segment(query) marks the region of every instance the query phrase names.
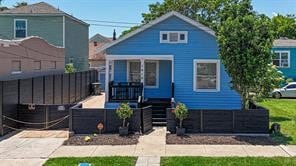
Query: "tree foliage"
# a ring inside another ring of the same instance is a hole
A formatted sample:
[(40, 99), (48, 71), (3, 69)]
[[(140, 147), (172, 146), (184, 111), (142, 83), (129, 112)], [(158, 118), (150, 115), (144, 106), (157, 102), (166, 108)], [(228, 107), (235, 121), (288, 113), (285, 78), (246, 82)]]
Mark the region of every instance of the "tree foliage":
[(20, 7), (27, 6), (28, 4), (29, 3), (22, 1), (24, 2), (17, 2), (13, 7), (17, 8)]
[(123, 120), (123, 124), (122, 127), (125, 127), (125, 123), (127, 118), (129, 118), (133, 115), (133, 111), (130, 107), (128, 103), (121, 103), (121, 105), (117, 108), (116, 113), (119, 118), (119, 119)]
[[(250, 0), (242, 0), (234, 5), (230, 5), (225, 8), (224, 13), (228, 18), (222, 22), (218, 29), (218, 38), (220, 53), (220, 57), (224, 65), (227, 72), (231, 78), (231, 85), (241, 96), (243, 105), (243, 109), (247, 110), (249, 107), (249, 102), (253, 100), (254, 94), (257, 98), (260, 95), (266, 95), (276, 86), (277, 80), (281, 79), (281, 76), (274, 73), (278, 71), (270, 66), (271, 63), (272, 55), (270, 51), (273, 41), (272, 25), (270, 20), (267, 16), (259, 15), (252, 11)], [(227, 13), (231, 11), (232, 15)]]
[(76, 70), (73, 64), (74, 63), (68, 63), (70, 64), (66, 64), (65, 69), (65, 73), (72, 73), (76, 72)]
[(275, 33), (275, 38), (286, 37), (292, 39), (296, 39), (296, 19), (295, 15), (286, 15), (288, 16), (281, 15), (277, 15), (272, 18), (272, 26), (273, 30)]
[(187, 118), (188, 116), (188, 110), (185, 104), (181, 103), (178, 103), (174, 111), (175, 116), (178, 120), (179, 118), (179, 127), (182, 128), (183, 120)]

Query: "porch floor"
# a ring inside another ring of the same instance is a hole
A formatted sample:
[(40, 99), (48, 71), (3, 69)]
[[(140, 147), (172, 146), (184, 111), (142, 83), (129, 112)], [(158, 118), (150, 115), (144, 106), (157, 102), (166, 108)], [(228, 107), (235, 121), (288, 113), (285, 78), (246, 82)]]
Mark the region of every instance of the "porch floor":
[(105, 93), (100, 94), (102, 95), (88, 97), (88, 98), (80, 102), (81, 104), (82, 102), (82, 108), (104, 108), (105, 102)]

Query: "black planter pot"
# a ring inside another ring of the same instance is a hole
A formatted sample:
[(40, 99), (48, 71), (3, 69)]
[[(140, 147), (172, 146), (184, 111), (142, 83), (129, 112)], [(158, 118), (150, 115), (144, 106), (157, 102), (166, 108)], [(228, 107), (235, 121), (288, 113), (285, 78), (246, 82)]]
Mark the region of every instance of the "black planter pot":
[(127, 136), (128, 134), (128, 127), (119, 127), (119, 135), (122, 136)]
[(184, 136), (185, 134), (185, 128), (182, 128), (176, 127), (176, 135), (179, 136)]

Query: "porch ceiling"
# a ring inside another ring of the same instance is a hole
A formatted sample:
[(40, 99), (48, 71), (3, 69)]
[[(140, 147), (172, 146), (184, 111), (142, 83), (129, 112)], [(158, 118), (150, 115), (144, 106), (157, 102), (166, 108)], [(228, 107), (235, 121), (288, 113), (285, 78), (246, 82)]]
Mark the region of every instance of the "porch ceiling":
[(108, 60), (133, 60), (137, 59), (141, 60), (142, 59), (147, 60), (145, 59), (150, 60), (173, 60), (174, 56), (172, 55), (107, 55), (106, 58)]

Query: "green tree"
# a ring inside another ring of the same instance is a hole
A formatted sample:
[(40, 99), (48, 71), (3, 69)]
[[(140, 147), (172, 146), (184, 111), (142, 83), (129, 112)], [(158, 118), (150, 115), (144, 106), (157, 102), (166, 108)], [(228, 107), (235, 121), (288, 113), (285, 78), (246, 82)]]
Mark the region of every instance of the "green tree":
[[(239, 0), (165, 0), (161, 3), (157, 2), (149, 5), (149, 12), (141, 14), (143, 18), (142, 23), (143, 25), (148, 23), (153, 20), (171, 11), (176, 11), (192, 19), (197, 20), (201, 23), (207, 26), (208, 26), (214, 30), (217, 30), (218, 24), (222, 21), (221, 18), (222, 11), (225, 6), (230, 4), (234, 4)], [(123, 32), (121, 36), (126, 34), (136, 29), (141, 26), (135, 26), (128, 30)]]
[(275, 33), (275, 38), (286, 37), (290, 38), (291, 39), (296, 39), (296, 19), (295, 15), (286, 15), (288, 16), (281, 15), (277, 15), (272, 18), (272, 25), (273, 30)]
[(73, 64), (71, 63), (67, 64), (66, 63), (65, 69), (65, 73), (74, 73), (76, 70)]
[[(243, 109), (246, 110), (249, 108), (249, 102), (257, 96), (266, 94), (274, 88), (272, 85), (276, 84), (275, 80), (279, 79), (275, 74), (275, 78), (268, 75), (276, 70), (269, 71), (273, 68), (270, 67), (272, 56), (270, 51), (273, 41), (272, 25), (270, 19), (265, 16), (255, 14), (252, 10), (249, 0), (241, 0), (234, 5), (230, 5), (225, 8), (224, 14), (229, 16), (218, 28), (218, 38), (220, 53), (220, 57), (224, 65), (227, 72), (231, 78), (231, 86), (240, 94), (242, 99)], [(231, 11), (232, 14), (226, 13)], [(249, 6), (245, 4), (249, 2)]]
[(29, 3), (22, 1), (24, 2), (17, 2), (13, 7), (17, 8), (20, 7), (27, 6), (28, 4)]
[(0, 0), (0, 12), (5, 10), (10, 9), (8, 7), (4, 6), (2, 6), (2, 4), (3, 0)]

